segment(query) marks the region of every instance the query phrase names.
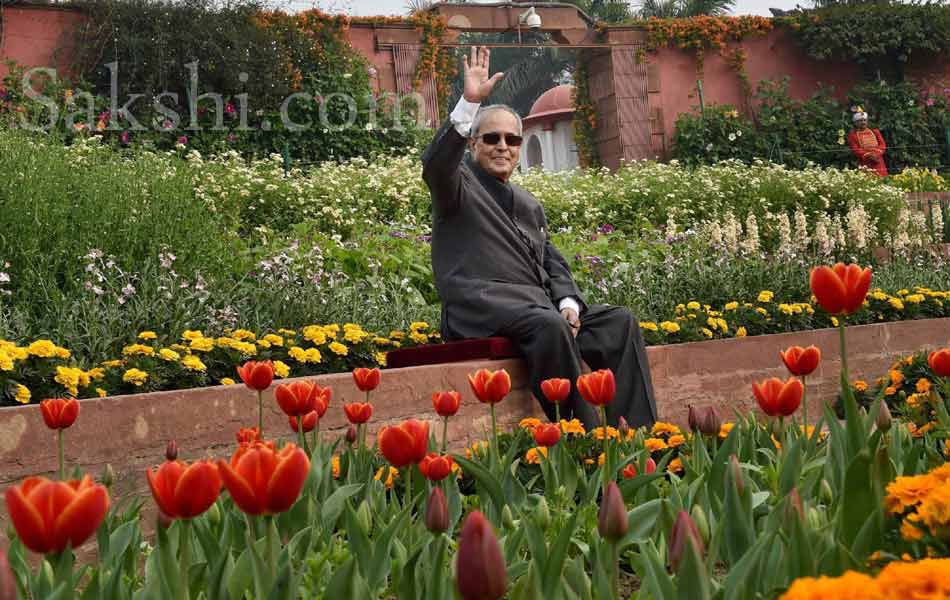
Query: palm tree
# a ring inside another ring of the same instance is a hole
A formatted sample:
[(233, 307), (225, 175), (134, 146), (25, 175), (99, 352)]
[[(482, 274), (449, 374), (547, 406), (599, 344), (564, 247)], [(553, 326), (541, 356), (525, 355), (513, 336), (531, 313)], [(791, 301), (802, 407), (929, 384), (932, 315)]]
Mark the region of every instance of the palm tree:
[(638, 12), (641, 18), (655, 17), (660, 18), (682, 18), (702, 15), (721, 16), (729, 13), (735, 2), (734, 0), (644, 0)]

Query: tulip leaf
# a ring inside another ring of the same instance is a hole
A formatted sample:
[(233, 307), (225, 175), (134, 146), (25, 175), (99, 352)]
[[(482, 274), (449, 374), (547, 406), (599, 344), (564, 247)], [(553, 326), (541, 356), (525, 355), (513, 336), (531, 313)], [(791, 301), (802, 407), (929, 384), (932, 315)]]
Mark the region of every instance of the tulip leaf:
[(730, 455), (737, 454), (737, 446), (741, 428), (740, 424), (737, 423), (729, 433), (717, 451), (711, 465), (707, 478), (707, 483), (710, 491), (717, 499), (721, 500), (724, 496), (724, 489), (723, 485), (725, 470), (728, 465)]
[(417, 576), (419, 572), (417, 565), (421, 556), (425, 546), (420, 546), (413, 554), (404, 567), (401, 578), (399, 582), (399, 594), (398, 596), (400, 600), (414, 600), (422, 598), (417, 587)]
[(758, 580), (754, 575), (765, 555), (765, 551), (772, 545), (776, 534), (762, 535), (756, 542), (730, 569), (723, 585), (725, 592), (724, 600), (742, 600), (755, 597), (755, 587), (750, 589), (745, 586)]
[(802, 462), (801, 439), (798, 438), (788, 443), (787, 447), (783, 453), (782, 462), (779, 479), (779, 484), (780, 495), (784, 496), (790, 493), (793, 487), (797, 486), (802, 467)]
[(543, 573), (544, 573), (547, 560), (548, 550), (543, 531), (529, 515), (524, 515), (521, 520), (521, 528), (526, 538), (530, 556), (532, 560)]
[(651, 538), (654, 530), (659, 519), (662, 506), (662, 501), (659, 499), (653, 499), (637, 506), (628, 513), (628, 533), (618, 542), (621, 549), (632, 543)]
[(852, 549), (859, 532), (865, 524), (867, 517), (881, 508), (871, 483), (871, 459), (869, 451), (865, 448), (853, 459), (846, 472), (844, 492), (839, 505), (839, 539), (846, 548)]
[(685, 543), (683, 555), (676, 574), (676, 590), (678, 598), (687, 598), (691, 600), (710, 600), (711, 594), (709, 583), (710, 576), (701, 557), (692, 543)]
[(484, 467), (477, 463), (456, 455), (452, 458), (459, 463), (464, 473), (474, 478), (481, 488), (485, 490), (495, 507), (499, 515), (500, 515), (505, 505), (505, 495), (497, 479)]
[[(540, 596), (539, 589), (537, 571), (537, 564), (532, 564), (527, 573), (517, 581), (511, 590), (509, 596), (511, 600), (542, 600), (542, 598), (552, 598), (552, 596)], [(560, 583), (559, 577), (554, 583)]]
[(735, 564), (755, 541), (755, 535), (750, 493), (749, 488), (750, 482), (744, 483), (745, 489), (740, 492), (739, 487), (740, 483), (734, 476), (733, 469), (729, 468), (725, 472), (725, 492), (723, 508), (724, 513), (722, 517), (724, 523), (723, 534), (725, 557), (728, 564)]
[(332, 530), (333, 526), (342, 514), (347, 500), (360, 491), (364, 484), (348, 484), (338, 487), (327, 499), (322, 506), (321, 515), (324, 526)]
[(554, 542), (551, 546), (544, 565), (538, 564), (541, 569), (544, 598), (553, 598), (560, 583), (560, 576), (563, 571), (564, 564), (570, 544), (571, 539), (574, 534), (578, 517), (581, 511), (575, 510), (562, 528)]
[(434, 600), (441, 600), (445, 598), (446, 594), (444, 587), (447, 580), (450, 580), (446, 573), (445, 564), (447, 553), (447, 538), (443, 535), (438, 535), (435, 541), (434, 548), (430, 545), (432, 557), (432, 561), (428, 568), (429, 574), (427, 585), (427, 590), (426, 598)]
[(208, 580), (205, 590), (207, 592), (208, 600), (229, 600), (230, 594), (227, 585), (232, 576), (234, 565), (234, 560), (231, 552), (221, 552), (214, 560), (210, 568)]
[(619, 487), (625, 502), (632, 502), (637, 492), (642, 488), (656, 481), (665, 477), (665, 473), (657, 471), (651, 474), (639, 474), (631, 478), (623, 480), (619, 485)]
[(648, 595), (657, 600), (678, 600), (672, 580), (659, 556), (657, 549), (652, 540), (648, 540), (641, 548), (641, 553), (634, 558), (633, 563), (634, 567), (641, 579), (643, 588), (651, 594)]
[(579, 600), (592, 600), (591, 581), (585, 570), (583, 560), (579, 555), (572, 560), (568, 562), (564, 575), (565, 587), (569, 587), (572, 590)]
[(334, 600), (363, 600), (374, 596), (360, 575), (356, 565), (355, 559), (351, 557), (335, 570), (326, 589), (325, 597)]
[(849, 449), (849, 457), (853, 457), (861, 449), (866, 447), (867, 441), (867, 431), (865, 419), (860, 413), (851, 385), (847, 380), (843, 369), (841, 375), (841, 393), (844, 407), (845, 425)]
[(446, 486), (446, 495), (449, 517), (447, 534), (451, 535), (461, 517), (462, 511), (462, 500), (458, 485), (457, 479), (452, 477)]
[(397, 515), (379, 535), (373, 543), (373, 554), (368, 566), (365, 570), (366, 577), (368, 584), (373, 590), (382, 586), (391, 569), (391, 560), (390, 555), (393, 541), (397, 532), (405, 527), (408, 518), (411, 510), (411, 506), (400, 511)]

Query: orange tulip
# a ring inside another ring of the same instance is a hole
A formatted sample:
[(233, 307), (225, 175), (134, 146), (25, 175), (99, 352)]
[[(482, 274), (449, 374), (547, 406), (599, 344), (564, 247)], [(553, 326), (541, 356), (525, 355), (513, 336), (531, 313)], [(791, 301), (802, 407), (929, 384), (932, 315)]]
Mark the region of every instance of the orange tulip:
[(460, 406), (461, 398), (461, 394), (456, 391), (445, 391), (441, 392), (436, 392), (432, 394), (432, 403), (435, 410), (441, 417), (450, 417), (456, 414)]
[(59, 553), (69, 545), (73, 548), (80, 546), (94, 533), (103, 520), (109, 507), (108, 493), (105, 487), (95, 483), (87, 474), (82, 480), (54, 481), (41, 477), (29, 477), (19, 485), (8, 488), (5, 495), (8, 512), (18, 536), (25, 546), (34, 552), (44, 554)]
[(236, 433), (236, 439), (239, 444), (249, 443), (261, 440), (260, 430), (256, 427), (252, 427), (250, 428), (241, 428)]
[(820, 361), (821, 356), (820, 349), (813, 345), (806, 348), (798, 346), (792, 346), (785, 350), (779, 353), (786, 367), (792, 375), (801, 376), (805, 376), (811, 374), (817, 367)]
[(278, 404), (283, 411), (289, 416), (293, 417), (305, 415), (315, 410), (316, 399), (319, 391), (319, 388), (309, 381), (301, 380), (286, 384), (279, 384), (275, 390), (275, 397)]
[(469, 382), (473, 391), (480, 402), (494, 404), (502, 400), (511, 391), (511, 382), (509, 374), (503, 369), (493, 372), (486, 369), (481, 369), (473, 375), (468, 375)]
[[(317, 411), (312, 411), (302, 417), (303, 432), (310, 432), (315, 428), (319, 418)], [(288, 416), (289, 424), (291, 428), (294, 432), (298, 432), (298, 417), (294, 416)]]
[(366, 423), (372, 415), (373, 409), (372, 404), (368, 403), (352, 402), (354, 403), (345, 404), (343, 408), (348, 420), (355, 425)]
[(256, 391), (265, 391), (271, 384), (274, 377), (274, 370), (273, 363), (269, 360), (264, 361), (247, 361), (241, 366), (237, 367), (237, 371), (241, 379), (245, 384), (249, 388)]
[(571, 389), (571, 384), (570, 380), (561, 378), (551, 378), (541, 382), (540, 386), (543, 394), (548, 401), (556, 404), (564, 401), (569, 396)]
[(45, 423), (50, 429), (59, 430), (68, 428), (75, 422), (80, 410), (79, 402), (74, 398), (54, 398), (45, 400), (40, 403), (40, 409)]
[(154, 473), (151, 468), (146, 470), (147, 479), (154, 499), (160, 510), (170, 518), (189, 519), (202, 514), (212, 506), (220, 493), (221, 481), (218, 469), (211, 461), (197, 461), (190, 466), (180, 461), (165, 461)]
[(854, 312), (861, 308), (868, 292), (871, 280), (872, 273), (870, 268), (861, 269), (858, 265), (852, 263), (846, 266), (842, 263), (837, 263), (833, 267), (823, 266), (812, 269), (810, 277), (810, 287), (819, 305), (827, 312), (834, 315), (846, 315)]
[(560, 428), (558, 424), (552, 423), (548, 423), (546, 424), (540, 424), (535, 427), (533, 431), (533, 437), (539, 447), (551, 447), (557, 444), (560, 438)]
[(294, 504), (302, 489), (309, 472), (310, 462), (303, 450), (290, 442), (279, 451), (275, 451), (272, 444), (261, 442), (255, 442), (240, 448), (231, 459), (231, 463), (219, 459), (218, 466), (221, 477), (235, 504), (244, 512), (250, 515), (269, 515), (281, 513), (287, 510)]
[(945, 348), (931, 353), (928, 357), (928, 364), (936, 376), (945, 377), (950, 377), (950, 348)]
[(784, 382), (777, 378), (771, 378), (760, 382), (753, 382), (753, 392), (762, 410), (769, 416), (788, 416), (794, 413), (800, 405), (803, 397), (804, 387), (798, 379), (790, 378)]
[(414, 463), (418, 463), (424, 459), (428, 450), (429, 432), (429, 423), (413, 419), (409, 419), (398, 425), (383, 427), (377, 435), (377, 439), (380, 451), (390, 464), (398, 469)]
[(605, 406), (613, 401), (616, 389), (614, 375), (610, 369), (602, 369), (588, 374), (582, 375), (578, 378), (577, 385), (578, 390), (585, 401), (596, 406)]
[(420, 471), (425, 478), (434, 482), (440, 481), (445, 478), (451, 473), (453, 465), (453, 458), (449, 455), (439, 455), (435, 453), (428, 453), (419, 463), (419, 467)]
[(370, 369), (366, 368), (357, 368), (352, 371), (352, 374), (357, 387), (362, 391), (367, 392), (374, 390), (379, 385), (381, 376), (380, 370), (377, 368)]
[(332, 390), (328, 387), (322, 387), (314, 383), (316, 389), (316, 393), (314, 399), (314, 409), (317, 413), (318, 418), (323, 418), (329, 406), (332, 396)]
[[(629, 479), (638, 476), (638, 470), (634, 463), (629, 463), (623, 470), (622, 474), (625, 479)], [(646, 462), (645, 469), (645, 474), (653, 474), (656, 470), (656, 463), (652, 458), (648, 458)]]

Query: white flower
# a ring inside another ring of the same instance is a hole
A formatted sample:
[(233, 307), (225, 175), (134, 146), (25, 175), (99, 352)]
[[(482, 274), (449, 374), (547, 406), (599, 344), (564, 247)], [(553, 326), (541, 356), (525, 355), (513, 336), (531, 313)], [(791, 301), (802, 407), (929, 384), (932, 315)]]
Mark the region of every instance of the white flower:
[(742, 132), (741, 130), (737, 130), (735, 134), (737, 138), (742, 136)]
[(736, 140), (736, 136), (734, 133), (730, 133), (728, 137), (728, 138), (730, 142), (734, 142)]

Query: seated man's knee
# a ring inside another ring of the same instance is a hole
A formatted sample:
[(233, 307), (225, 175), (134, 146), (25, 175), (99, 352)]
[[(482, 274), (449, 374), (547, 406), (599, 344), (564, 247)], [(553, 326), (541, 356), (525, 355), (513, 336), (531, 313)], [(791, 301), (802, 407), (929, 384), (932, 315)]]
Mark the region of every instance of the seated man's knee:
[(568, 341), (573, 338), (570, 324), (567, 321), (559, 312), (551, 311), (543, 311), (536, 316), (534, 324), (537, 330), (537, 334), (547, 339), (556, 340), (560, 339)]

